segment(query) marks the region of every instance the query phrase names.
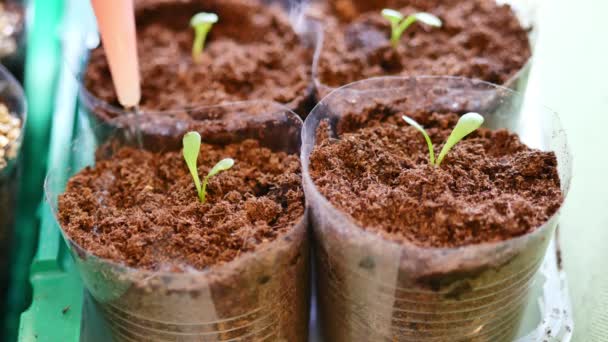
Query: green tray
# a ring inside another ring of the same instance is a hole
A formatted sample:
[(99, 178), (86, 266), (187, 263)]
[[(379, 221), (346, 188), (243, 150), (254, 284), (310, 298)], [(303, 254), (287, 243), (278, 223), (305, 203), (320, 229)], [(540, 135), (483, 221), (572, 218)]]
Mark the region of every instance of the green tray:
[[(46, 164), (49, 142), (49, 131), (56, 84), (55, 79), (59, 69), (61, 52), (57, 30), (62, 10), (62, 1), (52, 0), (23, 1), (28, 13), (28, 22), (26, 34), (26, 53), (24, 85), (28, 102), (28, 114), (22, 151), (22, 171), (12, 247), (10, 283), (6, 306), (4, 310), (4, 321), (0, 321), (0, 341), (15, 341), (17, 336), (20, 313), (27, 308), (31, 299), (32, 291), (28, 279), (30, 266), (37, 242), (38, 222), (37, 212), (42, 196), (42, 186), (46, 172)], [(34, 8), (38, 14), (33, 18)]]
[[(106, 330), (91, 305), (87, 305), (89, 299), (62, 238), (50, 207), (46, 202), (42, 202), (39, 212), (40, 223), (39, 246), (32, 264), (30, 278), (33, 289), (32, 305), (22, 314), (19, 331), (19, 341), (110, 341), (104, 334)], [(89, 34), (95, 28), (90, 26), (94, 21), (87, 1), (77, 0), (66, 0), (66, 11), (63, 23), (64, 62), (58, 74), (57, 88), (48, 157), (48, 164), (63, 172), (66, 181), (69, 176), (68, 169), (76, 169), (87, 160), (81, 160), (81, 156), (66, 154), (66, 148), (77, 134), (89, 128), (84, 115), (78, 115), (77, 91), (78, 85), (74, 75), (85, 55), (87, 43), (94, 39)], [(545, 263), (532, 293), (522, 330), (520, 342), (551, 341), (568, 341), (571, 335), (572, 325), (569, 308), (569, 300), (565, 286), (563, 272), (557, 269), (556, 246), (552, 243)], [(551, 309), (557, 306), (565, 310), (556, 317), (551, 317)], [(552, 330), (552, 336), (561, 335), (557, 338), (547, 338), (546, 330)], [(317, 341), (316, 337), (311, 337), (311, 341)], [(310, 336), (316, 336), (313, 330)], [(37, 0), (43, 2), (49, 0)]]
[[(83, 289), (78, 274), (72, 270), (72, 262), (49, 207), (43, 200), (42, 185), (48, 167), (67, 167), (71, 157), (65, 153), (65, 146), (69, 146), (77, 124), (75, 112), (77, 93), (77, 84), (73, 72), (78, 66), (71, 63), (76, 55), (80, 57), (86, 49), (83, 43), (85, 29), (94, 22), (92, 14), (88, 16), (88, 1), (66, 0), (36, 0), (33, 4), (36, 14), (28, 43), (28, 60), (26, 66), (26, 91), (30, 100), (30, 119), (28, 123), (29, 135), (25, 138), (26, 144), (35, 140), (23, 154), (32, 157), (30, 163), (25, 165), (26, 170), (39, 170), (36, 174), (30, 176), (30, 181), (25, 180), (22, 192), (30, 196), (24, 196), (18, 231), (24, 231), (35, 237), (38, 230), (38, 249), (32, 262), (33, 247), (29, 249), (29, 259), (26, 252), (19, 253), (24, 263), (32, 268), (17, 269), (10, 298), (13, 304), (10, 308), (15, 313), (7, 323), (7, 341), (17, 340), (17, 334), (20, 341), (79, 341)], [(26, 309), (31, 300), (31, 305), (19, 320), (19, 314)], [(30, 283), (34, 291), (27, 288)], [(37, 120), (32, 120), (37, 113)]]

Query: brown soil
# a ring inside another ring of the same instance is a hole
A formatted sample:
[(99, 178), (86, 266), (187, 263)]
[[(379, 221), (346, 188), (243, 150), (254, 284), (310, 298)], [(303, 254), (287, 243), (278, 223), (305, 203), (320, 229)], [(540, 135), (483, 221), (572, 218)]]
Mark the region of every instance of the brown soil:
[[(551, 152), (543, 152), (526, 147), (516, 135), (505, 130), (480, 129), (455, 146), (438, 168), (428, 164), (428, 148), (421, 134), (395, 115), (378, 121), (368, 122), (368, 127), (359, 127), (347, 118), (341, 126), (341, 140), (323, 139), (311, 153), (311, 176), (322, 194), (335, 206), (353, 218), (361, 227), (399, 242), (410, 241), (420, 246), (437, 247), (450, 247), (504, 240), (533, 231), (557, 211), (563, 200), (557, 168), (556, 156)], [(416, 114), (415, 119), (426, 128), (434, 144), (436, 156), (459, 117), (455, 114), (435, 114), (429, 115)]]
[(70, 179), (66, 191), (59, 199), (59, 215), (62, 226), (67, 235), (86, 250), (98, 256), (143, 269), (156, 270), (164, 269), (178, 271), (188, 267), (199, 269), (231, 261), (243, 253), (253, 251), (288, 231), (301, 219), (304, 212), (304, 201), (300, 181), (300, 165), (298, 157), (281, 152), (276, 153), (262, 147), (254, 140), (246, 140), (241, 143), (221, 147), (203, 144), (199, 158), (199, 175), (206, 175), (210, 167), (222, 158), (231, 157), (237, 162), (233, 168), (211, 179), (208, 188), (208, 201), (202, 205), (198, 200), (193, 182), (180, 152), (155, 153), (123, 146), (112, 159), (99, 161), (95, 167), (86, 169)]
[[(311, 69), (313, 49), (304, 45), (293, 30), (288, 20), (288, 15), (278, 7), (270, 7), (253, 0), (213, 0), (209, 1), (149, 1), (141, 2), (136, 14), (142, 97), (140, 105), (142, 109), (151, 111), (189, 108), (202, 105), (216, 105), (224, 102), (265, 99), (285, 104), (302, 114), (307, 110), (307, 101), (311, 93)], [(101, 47), (92, 52), (84, 83), (87, 89), (99, 98), (113, 105), (118, 105), (104, 51)], [(208, 35), (202, 59), (197, 65), (192, 59), (191, 52), (193, 32), (189, 25), (190, 17), (200, 11), (217, 13), (220, 19)]]
[[(366, 1), (333, 0), (328, 8), (317, 10), (317, 16), (322, 16), (325, 24), (324, 46), (320, 56), (318, 76), (320, 82), (328, 86), (335, 87), (366, 78), (384, 75), (429, 75), (460, 76), (479, 79), (498, 84), (504, 84), (522, 68), (531, 56), (531, 49), (527, 34), (508, 5), (497, 5), (495, 0), (389, 0), (372, 2)], [(390, 23), (380, 15), (381, 9), (386, 7), (395, 9), (406, 15), (422, 11), (433, 13), (443, 21), (442, 28), (433, 28), (417, 22), (405, 31), (396, 50), (390, 43)]]

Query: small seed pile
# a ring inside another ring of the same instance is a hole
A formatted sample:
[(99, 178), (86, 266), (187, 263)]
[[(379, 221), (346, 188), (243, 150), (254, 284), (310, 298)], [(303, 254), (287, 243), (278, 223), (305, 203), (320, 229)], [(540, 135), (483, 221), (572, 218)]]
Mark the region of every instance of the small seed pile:
[(21, 129), (21, 120), (11, 115), (6, 105), (0, 103), (0, 171), (8, 165), (8, 161), (16, 157), (19, 144), (15, 143), (20, 135)]

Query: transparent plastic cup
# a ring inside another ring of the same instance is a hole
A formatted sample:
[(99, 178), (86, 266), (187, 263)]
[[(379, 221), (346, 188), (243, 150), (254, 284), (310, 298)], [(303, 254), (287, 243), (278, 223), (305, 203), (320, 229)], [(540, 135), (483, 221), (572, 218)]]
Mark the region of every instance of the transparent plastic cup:
[(21, 122), (21, 129), (20, 134), (17, 139), (13, 140), (7, 145), (0, 147), (3, 153), (2, 156), (7, 165), (0, 169), (0, 181), (5, 181), (14, 171), (19, 158), (19, 154), (23, 137), (27, 111), (27, 106), (24, 91), (20, 84), (15, 78), (4, 66), (0, 65), (0, 103), (4, 104), (8, 109), (11, 116), (17, 117)]
[[(424, 248), (413, 244), (392, 242), (365, 230), (334, 206), (318, 191), (309, 173), (309, 157), (315, 145), (316, 132), (320, 122), (327, 120), (334, 138), (339, 139), (342, 128), (365, 127), (367, 123), (361, 113), (370, 110), (378, 113), (372, 120), (382, 121), (391, 116), (404, 113), (447, 112), (478, 112), (486, 118), (484, 126), (494, 129), (505, 128), (517, 133), (528, 146), (556, 152), (562, 189), (567, 194), (571, 175), (571, 159), (564, 132), (555, 113), (543, 107), (523, 102), (520, 95), (508, 89), (483, 82), (462, 78), (421, 76), (376, 78), (353, 83), (334, 91), (319, 103), (307, 118), (304, 125), (302, 154), (303, 180), (315, 235), (318, 305), (323, 334), (328, 341), (512, 341), (517, 332), (530, 288), (558, 222), (557, 213), (532, 233), (498, 243), (486, 243), (455, 248)], [(352, 117), (348, 120), (342, 120), (347, 112)], [(525, 117), (525, 125), (519, 125), (521, 117)], [(522, 107), (523, 113), (513, 112)]]
[(10, 249), (16, 208), (19, 178), (19, 165), (21, 145), (24, 133), (27, 109), (25, 96), (22, 88), (19, 83), (13, 76), (4, 66), (0, 65), (0, 102), (4, 104), (8, 109), (11, 116), (15, 116), (21, 120), (21, 128), (19, 136), (4, 146), (0, 146), (1, 153), (0, 172), (0, 308), (4, 302), (4, 295), (7, 289), (9, 272), (9, 263)]
[[(245, 40), (252, 41), (261, 39), (264, 35), (260, 27), (263, 23), (270, 30), (280, 24), (276, 22), (267, 23), (261, 22), (252, 14), (259, 10), (258, 6), (264, 6), (266, 11), (281, 12), (299, 38), (302, 46), (310, 51), (310, 58), (304, 63), (312, 67), (313, 60), (321, 32), (318, 23), (305, 17), (302, 10), (303, 6), (296, 1), (282, 0), (257, 0), (253, 1), (243, 0), (185, 1), (163, 0), (146, 0), (135, 3), (135, 10), (139, 13), (160, 6), (183, 6), (194, 14), (201, 11), (218, 13), (220, 19), (211, 33), (220, 31), (222, 36), (235, 37), (237, 33), (246, 34)], [(73, 70), (79, 81), (79, 98), (90, 107), (91, 120), (94, 125), (107, 122), (116, 116), (116, 113), (122, 111), (121, 107), (113, 103), (108, 103), (95, 96), (93, 92), (85, 86), (84, 81), (89, 55), (77, 56), (83, 60), (71, 64), (81, 66), (82, 70)], [(303, 117), (313, 108), (315, 97), (311, 71), (308, 77), (307, 87), (283, 103), (288, 108)], [(217, 103), (208, 103), (194, 102), (167, 109), (171, 111), (187, 111), (202, 106), (213, 106), (241, 100), (261, 100), (284, 102), (278, 99), (249, 97), (251, 98), (222, 100)], [(241, 86), (255, 89), (272, 87), (283, 88), (283, 84), (265, 83), (259, 80), (251, 79), (249, 85), (227, 84), (226, 88)], [(185, 18), (183, 11), (177, 11), (175, 21), (182, 21), (187, 26), (189, 18)], [(90, 34), (83, 44), (88, 46), (90, 50), (97, 48), (98, 44), (90, 44), (93, 40)], [(155, 110), (142, 110), (140, 114), (145, 115)], [(243, 18), (243, 13), (250, 13), (248, 21)], [(153, 17), (158, 14), (147, 13), (146, 17)], [(160, 91), (160, 96), (170, 96), (171, 94), (164, 94)], [(172, 64), (173, 60), (166, 63)], [(284, 53), (289, 54), (289, 50)]]
[[(540, 4), (540, 0), (529, 0), (525, 1), (515, 0), (495, 0), (499, 4), (509, 4), (520, 22), (523, 28), (527, 31), (533, 54), (538, 30), (537, 25), (537, 14)], [(334, 6), (351, 8), (359, 14), (374, 11), (380, 12), (383, 8), (398, 8), (407, 4), (415, 3), (414, 1), (394, 0), (371, 1), (361, 0), (331, 0), (326, 3), (322, 1), (312, 1), (325, 6)], [(320, 35), (320, 40), (314, 62), (313, 67), (313, 78), (317, 100), (321, 99), (337, 88), (324, 83), (319, 73), (319, 61), (321, 52), (325, 44), (331, 44), (331, 42), (326, 40), (324, 35)], [(532, 64), (532, 57), (523, 65), (521, 69), (505, 82), (502, 86), (524, 93), (527, 87), (528, 79)], [(316, 17), (313, 13), (312, 18)], [(384, 76), (392, 76), (388, 74)]]
[[(92, 304), (101, 317), (113, 341), (202, 341), (265, 340), (306, 341), (309, 299), (309, 247), (306, 214), (290, 230), (252, 252), (243, 254), (233, 261), (201, 271), (194, 270), (177, 273), (136, 269), (97, 257), (81, 247), (66, 234), (64, 236), (86, 287), (92, 298)], [(188, 126), (174, 118), (144, 135), (141, 141), (127, 129), (119, 129), (124, 125), (133, 125), (134, 117), (127, 115), (120, 117), (103, 130), (106, 143), (96, 149), (86, 140), (91, 138), (92, 133), (76, 142), (68, 153), (73, 159), (92, 160), (95, 152), (97, 160), (111, 157), (118, 146), (131, 145), (154, 151), (179, 150), (183, 133), (190, 130), (198, 130), (204, 142), (219, 145), (234, 143), (250, 138), (275, 151), (299, 153), (302, 121), (298, 116), (284, 107), (271, 102), (258, 101), (235, 103), (221, 106), (197, 108), (190, 113), (198, 118), (195, 126), (189, 118)], [(65, 188), (66, 174), (60, 170), (54, 170), (49, 173), (45, 186), (47, 199), (57, 214), (57, 197)], [(86, 326), (90, 323), (85, 316)]]

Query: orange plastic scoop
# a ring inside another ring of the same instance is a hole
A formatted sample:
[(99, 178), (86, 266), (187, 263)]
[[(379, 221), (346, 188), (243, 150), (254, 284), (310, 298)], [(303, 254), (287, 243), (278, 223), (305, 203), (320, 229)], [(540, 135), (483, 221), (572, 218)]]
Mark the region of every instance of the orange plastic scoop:
[(113, 81), (120, 104), (127, 108), (136, 107), (139, 103), (141, 97), (139, 68), (137, 52), (135, 24), (133, 0), (91, 0), (92, 5), (97, 19), (98, 27), (109, 64)]

